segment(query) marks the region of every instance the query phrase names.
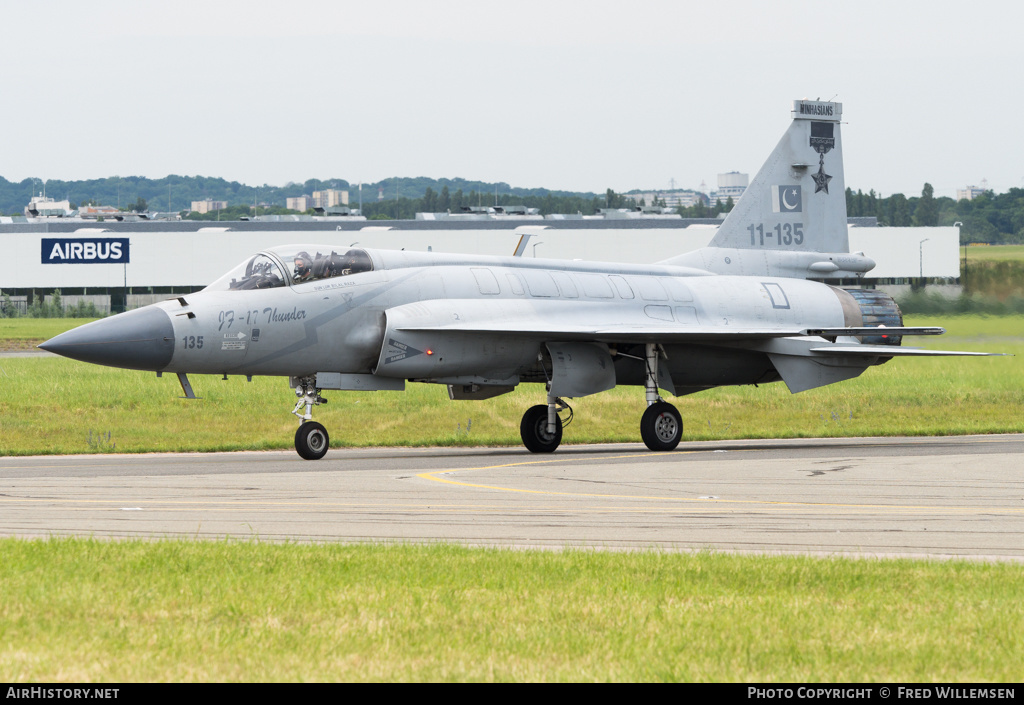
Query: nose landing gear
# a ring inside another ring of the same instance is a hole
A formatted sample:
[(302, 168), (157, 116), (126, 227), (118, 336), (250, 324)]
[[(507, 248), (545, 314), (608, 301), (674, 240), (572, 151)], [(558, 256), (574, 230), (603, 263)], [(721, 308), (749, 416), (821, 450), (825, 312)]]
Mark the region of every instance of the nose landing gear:
[(329, 447), (329, 436), (324, 426), (311, 420), (311, 411), (313, 406), (327, 403), (327, 400), (320, 396), (320, 390), (316, 388), (316, 377), (303, 377), (298, 380), (295, 389), (296, 396), (299, 398), (292, 413), (300, 419), (300, 424), (295, 435), (295, 448), (301, 458), (308, 460), (318, 460), (325, 456)]
[(535, 453), (550, 453), (557, 449), (561, 442), (563, 429), (563, 423), (557, 413), (571, 408), (561, 399), (549, 396), (548, 404), (534, 406), (528, 409), (522, 419), (520, 428), (522, 441), (528, 450)]
[(641, 417), (641, 437), (647, 447), (653, 451), (666, 451), (673, 450), (679, 443), (682, 435), (683, 425), (680, 414), (674, 406), (664, 401), (659, 401), (649, 406)]

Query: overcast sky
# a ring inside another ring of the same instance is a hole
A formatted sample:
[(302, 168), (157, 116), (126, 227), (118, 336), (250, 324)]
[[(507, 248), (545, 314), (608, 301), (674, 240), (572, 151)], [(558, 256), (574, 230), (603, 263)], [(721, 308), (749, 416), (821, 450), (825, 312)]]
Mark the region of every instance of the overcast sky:
[(471, 2), (458, 0), (270, 1), (173, 0), (169, 4), (116, 0), (3, 0), (0, 75), (4, 89), (0, 120), (0, 175), (10, 180), (177, 174), (218, 176), (255, 185), (334, 177), (365, 183), (393, 176), (455, 177), (572, 191), (648, 189), (715, 185), (717, 173), (735, 170), (755, 174), (785, 129), (794, 97), (843, 102), (846, 184), (855, 189), (916, 195), (927, 180), (945, 197), (984, 178), (996, 192), (1024, 185), (1023, 5), (1007, 0), (902, 2), (898, 0), (689, 2), (680, 0)]

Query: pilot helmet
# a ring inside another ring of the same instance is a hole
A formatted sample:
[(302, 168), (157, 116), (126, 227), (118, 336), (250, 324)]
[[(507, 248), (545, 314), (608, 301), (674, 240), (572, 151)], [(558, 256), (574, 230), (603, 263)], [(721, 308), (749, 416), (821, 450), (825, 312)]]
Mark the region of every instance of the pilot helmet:
[(294, 279), (301, 279), (309, 276), (310, 272), (311, 258), (307, 252), (302, 251), (294, 256)]

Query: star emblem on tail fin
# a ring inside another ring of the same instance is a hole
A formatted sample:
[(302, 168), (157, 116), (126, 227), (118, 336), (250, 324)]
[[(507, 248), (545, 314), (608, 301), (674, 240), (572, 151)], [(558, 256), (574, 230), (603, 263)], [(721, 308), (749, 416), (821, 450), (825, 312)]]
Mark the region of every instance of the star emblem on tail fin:
[[(823, 191), (827, 194), (829, 193), (828, 184), (833, 177), (824, 172), (823, 163), (820, 163), (818, 172), (811, 177), (815, 183), (815, 193)], [(823, 161), (823, 154), (821, 160)]]

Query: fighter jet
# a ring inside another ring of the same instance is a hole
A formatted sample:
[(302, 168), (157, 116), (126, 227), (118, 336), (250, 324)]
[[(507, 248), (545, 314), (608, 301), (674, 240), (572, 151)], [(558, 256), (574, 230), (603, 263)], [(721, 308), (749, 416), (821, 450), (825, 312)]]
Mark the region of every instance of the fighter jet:
[(562, 414), (572, 412), (567, 401), (627, 384), (643, 388), (648, 406), (640, 421), (640, 436), (649, 449), (669, 452), (680, 442), (684, 426), (678, 410), (660, 396), (660, 389), (678, 396), (725, 385), (762, 384), (781, 380), (794, 393), (849, 379), (896, 356), (974, 354), (901, 347), (904, 336), (943, 333), (943, 328), (906, 328), (894, 299), (876, 290), (835, 288), (813, 278), (858, 278), (875, 266), (869, 256), (849, 252), (840, 130), (841, 103), (795, 100), (791, 125), (706, 248), (654, 264), (644, 265), (333, 247), (329, 245), (282, 246), (255, 254), (201, 291), (97, 321), (61, 334), (39, 347), (77, 360), (129, 369), (176, 373), (187, 397), (194, 397), (187, 373), (286, 376), (297, 397), (295, 447), (302, 459), (320, 459), (329, 451), (329, 431), (311, 418), (324, 390), (403, 390), (407, 381), (446, 384), (451, 399), (484, 399), (510, 392), (521, 383), (544, 383), (545, 401), (526, 410), (520, 424), (522, 442), (533, 453), (553, 452), (562, 440)]

